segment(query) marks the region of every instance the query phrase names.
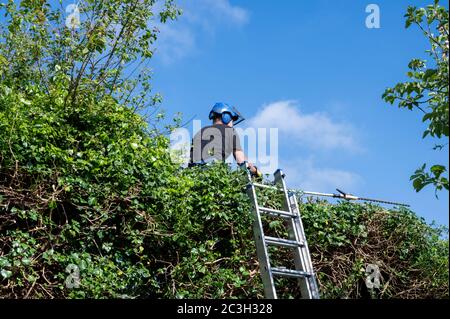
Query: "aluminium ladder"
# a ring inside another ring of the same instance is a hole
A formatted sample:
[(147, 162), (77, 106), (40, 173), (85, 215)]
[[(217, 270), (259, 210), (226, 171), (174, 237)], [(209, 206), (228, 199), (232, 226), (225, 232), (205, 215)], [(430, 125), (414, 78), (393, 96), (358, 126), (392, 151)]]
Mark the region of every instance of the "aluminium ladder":
[[(300, 287), (301, 297), (304, 299), (319, 299), (319, 291), (309, 252), (299, 211), (296, 195), (287, 189), (283, 173), (279, 168), (274, 174), (274, 186), (257, 183), (253, 182), (250, 172), (247, 170), (249, 181), (247, 188), (247, 194), (251, 198), (254, 210), (254, 218), (253, 229), (257, 252), (265, 294), (265, 298), (270, 299), (277, 299), (277, 294), (275, 285), (274, 276), (297, 278)], [(280, 217), (286, 220), (289, 239), (278, 238), (265, 236), (261, 216), (266, 215)], [(256, 191), (257, 188), (268, 188), (277, 190), (284, 193), (284, 198), (283, 202), (284, 210), (277, 210), (259, 206)], [(287, 269), (283, 267), (272, 267), (268, 250), (268, 246), (275, 246), (288, 248), (293, 250), (295, 269)]]

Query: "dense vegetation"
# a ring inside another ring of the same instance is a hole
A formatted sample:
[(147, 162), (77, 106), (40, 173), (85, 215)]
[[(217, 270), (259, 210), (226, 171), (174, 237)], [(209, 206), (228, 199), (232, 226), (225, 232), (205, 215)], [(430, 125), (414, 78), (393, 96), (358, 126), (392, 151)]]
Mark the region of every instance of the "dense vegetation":
[[(141, 153), (137, 166), (125, 164), (129, 174), (89, 178), (78, 173), (66, 174), (56, 169), (49, 174), (28, 172), (24, 169), (2, 170), (1, 247), (2, 255), (0, 259), (2, 281), (1, 296), (6, 297), (32, 297), (36, 298), (67, 297), (121, 298), (150, 297), (178, 298), (185, 297), (215, 298), (244, 297), (263, 297), (251, 228), (250, 206), (243, 189), (245, 178), (241, 172), (231, 172), (228, 167), (221, 165), (207, 169), (176, 169), (164, 156), (165, 144), (160, 140), (161, 145), (138, 144), (140, 150), (154, 150), (144, 153), (132, 151), (129, 163), (135, 159), (135, 154)], [(407, 298), (448, 297), (448, 241), (441, 239), (441, 230), (428, 226), (409, 210), (387, 211), (376, 206), (345, 203), (331, 205), (324, 202), (304, 202), (302, 212), (314, 264), (318, 274), (323, 297), (334, 298), (388, 297)], [(377, 264), (382, 272), (381, 288), (369, 292), (364, 285), (366, 264)], [(65, 282), (69, 274), (66, 269), (70, 263), (80, 267), (81, 287), (68, 289)], [(294, 281), (279, 283), (284, 297), (294, 297), (298, 294)], [(259, 199), (267, 205), (279, 208), (276, 194), (266, 193)], [(266, 223), (269, 231), (283, 235), (281, 221), (272, 220)], [(124, 158), (116, 157), (104, 169), (112, 168)], [(281, 261), (289, 259), (282, 251), (279, 256)]]
[[(136, 84), (118, 76), (120, 70), (106, 72), (104, 67), (97, 70), (87, 67), (109, 48), (98, 34), (114, 38), (117, 34), (88, 32), (86, 38), (62, 27), (61, 36), (51, 41), (46, 30), (55, 24), (45, 21), (58, 21), (44, 1), (22, 1), (19, 10), (9, 1), (9, 27), (4, 30), (0, 44), (0, 298), (7, 298), (258, 298), (263, 296), (252, 237), (250, 204), (243, 190), (246, 183), (245, 174), (220, 164), (207, 168), (182, 169), (171, 161), (167, 138), (153, 126), (160, 116), (145, 118), (134, 111), (146, 99), (141, 95), (126, 94)], [(318, 273), (322, 296), (330, 298), (372, 297), (377, 298), (448, 298), (448, 241), (445, 237), (447, 230), (428, 225), (409, 210), (385, 210), (377, 206), (342, 203), (336, 205), (305, 200), (301, 208), (314, 264)], [(106, 6), (94, 9), (96, 14), (122, 9), (124, 13), (111, 18), (125, 18), (140, 4), (153, 1), (111, 1), (102, 1)], [(368, 290), (364, 284), (366, 264), (378, 264), (382, 275), (380, 289)], [(119, 41), (116, 47), (122, 49), (107, 54), (114, 61), (118, 55), (152, 55), (144, 51), (126, 51), (133, 47)], [(283, 297), (298, 297), (295, 282), (282, 281), (280, 285)], [(264, 205), (279, 208), (278, 195), (266, 191), (260, 198)], [(281, 221), (266, 220), (268, 229), (279, 236), (284, 235)], [(134, 32), (147, 26), (133, 25), (123, 33), (132, 41)], [(161, 20), (175, 12), (169, 0)], [(287, 252), (278, 252), (281, 261), (288, 260)], [(76, 268), (79, 272), (79, 282), (73, 278)]]

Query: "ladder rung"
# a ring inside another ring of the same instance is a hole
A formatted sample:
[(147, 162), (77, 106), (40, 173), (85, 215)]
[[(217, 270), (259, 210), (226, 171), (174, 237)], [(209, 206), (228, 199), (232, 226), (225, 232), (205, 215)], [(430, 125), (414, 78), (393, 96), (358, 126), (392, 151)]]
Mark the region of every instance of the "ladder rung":
[(294, 218), (298, 217), (297, 214), (294, 214), (287, 211), (283, 211), (269, 208), (259, 206), (258, 209), (263, 212), (273, 215), (282, 216), (280, 217)]
[(271, 268), (272, 274), (277, 276), (292, 277), (297, 278), (301, 278), (310, 277), (311, 275), (310, 273), (302, 271), (288, 269), (280, 268)]
[(300, 242), (298, 242), (294, 240), (290, 240), (281, 238), (277, 238), (273, 237), (265, 236), (265, 242), (270, 245), (287, 247), (294, 248), (300, 247), (304, 246), (304, 244)]
[(257, 183), (252, 183), (254, 186), (264, 188), (270, 189), (274, 190), (283, 191), (283, 189), (272, 185), (268, 185)]

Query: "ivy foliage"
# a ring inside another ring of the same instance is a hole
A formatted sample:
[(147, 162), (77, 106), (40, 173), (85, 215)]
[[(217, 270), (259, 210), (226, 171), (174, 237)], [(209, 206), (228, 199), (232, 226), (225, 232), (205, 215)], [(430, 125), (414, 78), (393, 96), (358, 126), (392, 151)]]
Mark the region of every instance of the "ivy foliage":
[[(0, 88), (0, 160), (0, 294), (4, 297), (63, 298), (224, 298), (263, 297), (252, 233), (251, 205), (244, 191), (246, 175), (220, 164), (205, 168), (182, 169), (170, 161), (167, 138), (161, 135), (152, 136), (148, 131), (146, 122), (138, 115), (111, 99), (88, 105), (75, 123), (71, 121), (72, 110), (58, 106), (55, 96), (36, 93), (26, 95), (2, 84)], [(323, 297), (331, 298), (384, 297), (448, 297), (448, 241), (442, 237), (447, 230), (430, 226), (407, 209), (387, 211), (377, 206), (342, 203), (338, 205), (306, 201), (300, 207)], [(370, 292), (364, 286), (365, 266), (376, 263), (382, 271), (382, 289)], [(280, 209), (280, 195), (265, 191), (259, 196), (260, 204)], [(70, 264), (79, 268), (80, 287), (74, 289), (67, 286)], [(264, 220), (275, 236), (286, 236), (282, 221)], [(297, 297), (295, 282), (279, 282), (284, 297)], [(289, 253), (280, 252), (280, 262), (289, 261)]]
[[(262, 288), (252, 231), (251, 205), (244, 191), (246, 175), (221, 164), (206, 168), (179, 169), (166, 160), (158, 168), (149, 165), (152, 177), (143, 179), (135, 170), (132, 175), (141, 179), (128, 189), (114, 187), (115, 183), (126, 185), (129, 177), (109, 183), (92, 179), (86, 182), (89, 188), (84, 188), (66, 181), (60, 188), (52, 189), (52, 174), (44, 181), (31, 177), (41, 175), (17, 170), (15, 179), (9, 174), (2, 174), (1, 199), (1, 244), (0, 268), (3, 297), (64, 298), (262, 298)], [(448, 241), (442, 237), (446, 230), (428, 225), (413, 213), (405, 209), (388, 211), (377, 206), (346, 203), (334, 204), (305, 200), (300, 206), (314, 266), (318, 276), (322, 298), (448, 298)], [(376, 264), (381, 272), (381, 287), (369, 291), (365, 285), (366, 268), (368, 264)], [(296, 298), (299, 294), (295, 281), (277, 281), (281, 297)], [(265, 227), (276, 236), (286, 236), (282, 222), (265, 218)], [(260, 203), (278, 209), (280, 196), (266, 192), (261, 195)], [(72, 273), (68, 271), (68, 265), (75, 265), (79, 271), (79, 288), (66, 285)], [(290, 253), (271, 251), (273, 261), (289, 267)], [(160, 146), (161, 155), (166, 152), (165, 146)], [(49, 206), (50, 198), (55, 199), (55, 203)], [(22, 200), (26, 193), (27, 201)]]

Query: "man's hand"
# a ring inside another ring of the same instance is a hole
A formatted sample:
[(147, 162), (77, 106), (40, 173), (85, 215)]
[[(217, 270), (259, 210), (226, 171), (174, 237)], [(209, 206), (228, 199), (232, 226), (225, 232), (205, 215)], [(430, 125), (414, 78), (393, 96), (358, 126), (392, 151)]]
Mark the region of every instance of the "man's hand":
[[(236, 160), (236, 162), (240, 164), (246, 162), (247, 160), (242, 150), (238, 150), (234, 152), (234, 156)], [(248, 166), (248, 168), (253, 176), (262, 177), (262, 171), (261, 173), (253, 163), (247, 162)]]
[(258, 177), (262, 177), (262, 172), (258, 170), (258, 168), (254, 165), (251, 163), (249, 163), (249, 167), (250, 173), (254, 176)]

